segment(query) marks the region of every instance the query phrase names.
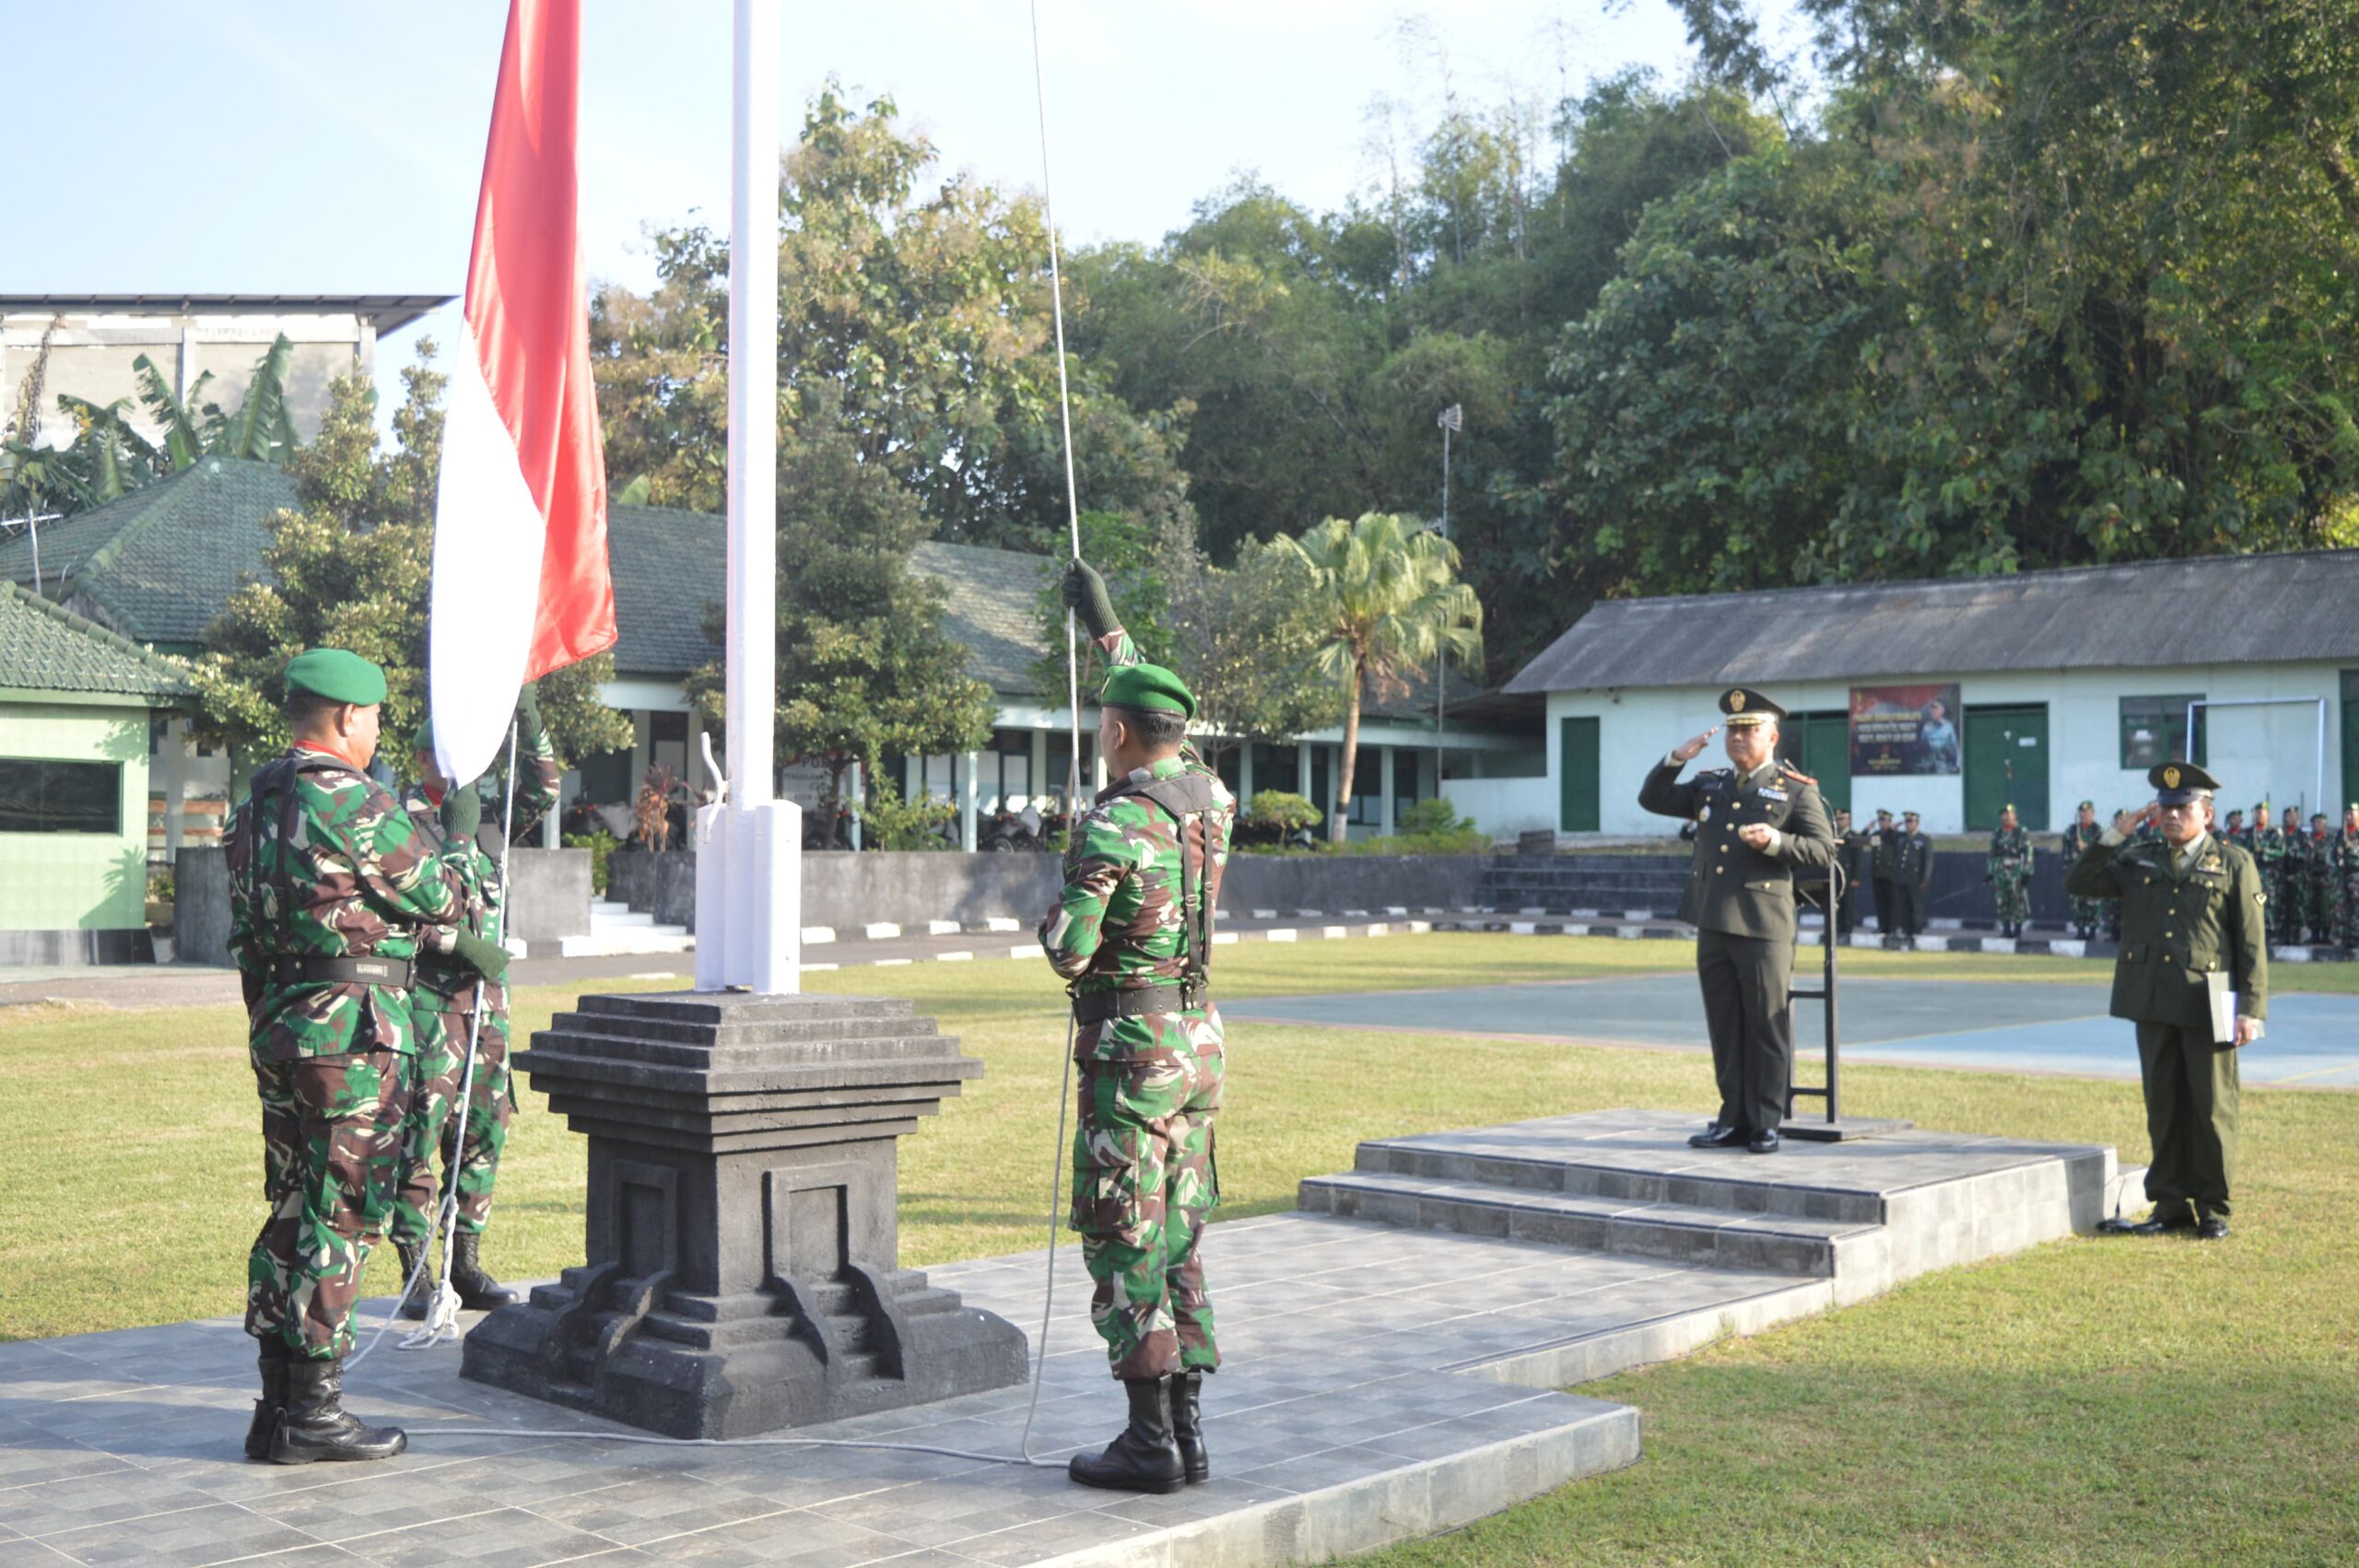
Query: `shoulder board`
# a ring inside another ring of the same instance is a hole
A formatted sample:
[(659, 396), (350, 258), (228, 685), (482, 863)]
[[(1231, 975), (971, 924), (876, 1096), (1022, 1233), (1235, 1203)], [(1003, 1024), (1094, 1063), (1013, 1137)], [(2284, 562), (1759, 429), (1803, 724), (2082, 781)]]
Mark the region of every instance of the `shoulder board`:
[(1802, 773), (1790, 763), (1780, 761), (1778, 769), (1784, 777), (1803, 784), (1815, 787), (1818, 781), (1814, 777)]

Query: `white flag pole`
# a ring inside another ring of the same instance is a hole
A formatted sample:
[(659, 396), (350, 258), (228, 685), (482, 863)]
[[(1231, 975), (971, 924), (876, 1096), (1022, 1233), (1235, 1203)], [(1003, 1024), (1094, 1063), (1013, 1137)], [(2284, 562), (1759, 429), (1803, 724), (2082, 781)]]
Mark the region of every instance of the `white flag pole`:
[(734, 0), (732, 208), (728, 384), (727, 562), (725, 658), (725, 798), (698, 812), (697, 986), (699, 990), (739, 989), (789, 994), (799, 989), (801, 825), (799, 807), (775, 799), (776, 499), (780, 0)]

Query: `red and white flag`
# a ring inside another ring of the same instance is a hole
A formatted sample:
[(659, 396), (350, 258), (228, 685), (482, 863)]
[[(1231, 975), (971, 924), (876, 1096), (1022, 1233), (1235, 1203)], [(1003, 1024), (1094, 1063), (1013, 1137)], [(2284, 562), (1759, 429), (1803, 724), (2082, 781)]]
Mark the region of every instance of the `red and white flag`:
[(616, 635), (606, 541), (606, 488), (588, 342), (587, 286), (577, 230), (581, 0), (511, 0), (482, 179), (460, 340), (450, 377), (438, 495), (429, 615), (428, 703), (439, 767), (449, 778), (478, 778), (496, 759), (520, 684), (612, 647)]

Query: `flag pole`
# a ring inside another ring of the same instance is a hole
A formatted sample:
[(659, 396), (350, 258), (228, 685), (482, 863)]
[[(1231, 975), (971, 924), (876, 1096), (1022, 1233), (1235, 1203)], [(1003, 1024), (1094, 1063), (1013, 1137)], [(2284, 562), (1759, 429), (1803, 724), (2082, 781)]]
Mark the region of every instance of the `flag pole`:
[(777, 440), (778, 236), (780, 0), (734, 0), (733, 159), (728, 370), (727, 517), (726, 772), (734, 805), (757, 806), (773, 799), (773, 716), (775, 708), (775, 485)]
[(776, 800), (774, 743), (776, 699), (776, 504), (780, 0), (733, 0), (733, 141), (728, 378), (727, 555), (724, 716), (726, 725), (723, 797), (698, 812), (696, 989), (782, 994), (799, 990), (801, 813), (794, 802)]

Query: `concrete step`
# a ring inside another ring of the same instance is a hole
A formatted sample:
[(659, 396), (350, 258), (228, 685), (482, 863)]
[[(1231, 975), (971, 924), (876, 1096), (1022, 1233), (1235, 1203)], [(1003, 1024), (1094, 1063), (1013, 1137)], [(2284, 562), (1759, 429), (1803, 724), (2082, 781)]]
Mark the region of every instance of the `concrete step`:
[(1870, 1225), (1886, 1221), (1886, 1205), (1881, 1193), (1766, 1179), (1747, 1174), (1744, 1156), (1713, 1152), (1696, 1153), (1693, 1170), (1633, 1164), (1620, 1164), (1543, 1153), (1519, 1154), (1493, 1149), (1476, 1151), (1412, 1137), (1362, 1141), (1356, 1148), (1357, 1173), (1480, 1185), (1522, 1192), (1562, 1195), (1609, 1201), (1623, 1207), (1669, 1204), (1747, 1214)]
[(600, 925), (593, 917), (593, 930), (589, 933), (561, 937), (556, 942), (557, 957), (591, 957), (687, 953), (695, 948), (695, 939), (681, 926), (653, 924), (650, 916), (644, 924), (613, 926)]
[(1804, 1278), (1833, 1279), (1839, 1248), (1851, 1238), (1872, 1239), (1882, 1227), (1872, 1223), (1802, 1218), (1667, 1202), (1647, 1203), (1356, 1170), (1346, 1175), (1306, 1179), (1300, 1186), (1301, 1209), (1407, 1226)]
[(593, 906), (590, 914), (590, 923), (593, 930), (615, 930), (652, 927), (657, 923), (651, 912), (633, 911), (626, 907), (608, 908), (603, 909)]

